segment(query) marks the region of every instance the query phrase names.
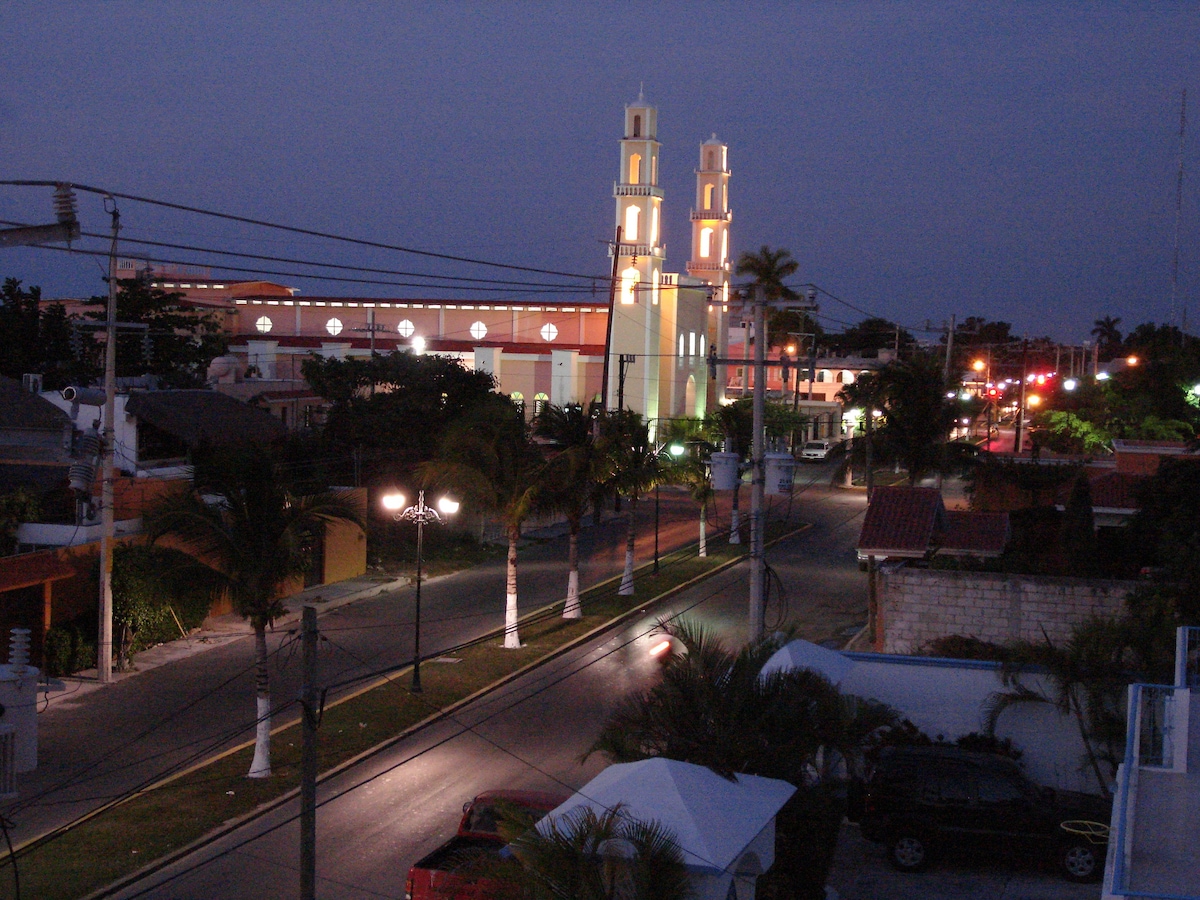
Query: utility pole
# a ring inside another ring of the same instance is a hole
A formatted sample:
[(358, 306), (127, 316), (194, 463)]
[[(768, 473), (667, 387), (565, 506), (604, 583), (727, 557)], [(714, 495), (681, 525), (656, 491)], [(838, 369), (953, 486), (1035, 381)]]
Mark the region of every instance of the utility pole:
[(112, 681), (112, 569), (115, 532), (114, 489), (115, 451), (116, 337), (117, 328), (116, 315), (117, 282), (116, 269), (120, 215), (113, 197), (105, 197), (105, 206), (111, 217), (111, 240), (109, 256), (108, 297), (105, 332), (106, 336), (105, 361), (105, 409), (102, 438), (103, 458), (101, 506), (102, 519), (100, 561), (99, 630), (97, 645), (97, 663), (98, 681), (103, 685)]
[(764, 288), (760, 285), (754, 289), (754, 328), (755, 332), (751, 501), (750, 593), (749, 604), (749, 641), (754, 643), (762, 639), (765, 619), (764, 582), (765, 567), (764, 546), (765, 428), (765, 346), (766, 342), (765, 299)]
[(316, 839), (316, 785), (318, 773), (317, 747), (316, 743), (318, 718), (317, 702), (318, 694), (316, 687), (318, 634), (316, 608), (305, 605), (302, 611), (302, 684), (301, 689), (302, 745), (300, 797), (300, 851), (301, 883), (300, 900), (315, 900)]
[[(612, 246), (613, 259), (612, 263), (608, 304), (608, 313), (602, 374), (602, 383), (600, 409), (602, 415), (608, 410), (608, 398), (613, 321), (615, 316), (615, 302), (622, 231), (622, 226), (618, 225), (615, 232), (615, 240)], [(597, 436), (599, 427), (599, 416), (594, 427)]]
[(1020, 395), (1014, 428), (1014, 442), (1013, 449), (1014, 455), (1019, 455), (1021, 451), (1023, 418), (1025, 413), (1027, 374), (1028, 340), (1023, 340), (1022, 345), (1022, 371), (1020, 387)]
[(622, 410), (625, 408), (624, 401), (624, 390), (627, 368), (636, 362), (637, 357), (633, 354), (619, 354), (619, 361), (618, 386), (618, 410)]

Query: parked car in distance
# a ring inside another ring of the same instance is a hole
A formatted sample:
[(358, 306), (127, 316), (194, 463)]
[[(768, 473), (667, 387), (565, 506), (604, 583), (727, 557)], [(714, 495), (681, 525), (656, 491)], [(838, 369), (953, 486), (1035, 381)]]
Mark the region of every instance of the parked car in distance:
[(801, 450), (800, 459), (803, 461), (824, 461), (834, 449), (838, 446), (840, 442), (829, 440), (815, 440), (805, 442)]
[(406, 881), (405, 900), (492, 900), (503, 893), (500, 885), (495, 882), (467, 879), (453, 871), (467, 853), (478, 851), (499, 853), (505, 844), (498, 831), (498, 811), (504, 807), (512, 807), (529, 813), (534, 820), (539, 819), (568, 799), (568, 795), (533, 791), (511, 790), (496, 790), (483, 793), (466, 803), (456, 835), (449, 841), (425, 856), (410, 868)]
[(1037, 786), (1027, 779), (1015, 762), (1007, 757), (937, 745), (885, 748), (865, 784), (860, 819), (864, 837), (886, 845), (889, 862), (900, 871), (921, 871), (941, 852), (981, 855), (1008, 852), (1024, 855), (1041, 854), (1055, 862), (1068, 880), (1097, 881), (1103, 872), (1112, 802), (1103, 798)]

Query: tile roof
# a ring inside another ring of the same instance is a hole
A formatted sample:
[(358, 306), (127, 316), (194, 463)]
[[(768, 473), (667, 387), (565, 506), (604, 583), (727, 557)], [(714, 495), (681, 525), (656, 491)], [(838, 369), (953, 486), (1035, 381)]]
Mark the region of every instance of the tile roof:
[(860, 554), (895, 557), (924, 557), (930, 548), (939, 519), (945, 514), (940, 491), (930, 488), (891, 486), (875, 488), (865, 516), (858, 544)]
[(946, 510), (939, 491), (932, 488), (891, 486), (876, 488), (866, 513), (858, 544), (859, 555), (922, 558), (934, 553), (949, 555), (998, 556), (1004, 551), (1010, 536), (1008, 513), (984, 513)]
[(988, 513), (950, 510), (943, 513), (942, 529), (934, 536), (938, 553), (945, 555), (966, 555), (992, 557), (1002, 555), (1010, 536), (1009, 517), (1007, 513), (1001, 512)]
[(283, 435), (286, 429), (280, 421), (267, 412), (215, 391), (207, 390), (165, 390), (131, 392), (125, 410), (129, 414), (181, 439), (191, 447), (198, 444), (227, 445), (241, 443), (267, 443)]
[(54, 550), (4, 557), (0, 562), (0, 590), (7, 591), (72, 577), (75, 573), (75, 569), (60, 558)]
[[(1089, 484), (1093, 509), (1110, 509), (1135, 511), (1141, 507), (1137, 493), (1140, 486), (1148, 480), (1149, 476), (1122, 472), (1110, 472), (1090, 479)], [(1067, 502), (1064, 496), (1063, 503)]]

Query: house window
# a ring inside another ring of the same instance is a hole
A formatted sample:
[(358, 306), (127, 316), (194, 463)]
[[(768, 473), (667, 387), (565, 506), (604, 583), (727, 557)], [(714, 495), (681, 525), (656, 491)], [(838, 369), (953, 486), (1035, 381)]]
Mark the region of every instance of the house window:
[(821, 370), (817, 372), (817, 377), (816, 379), (819, 383), (828, 381), (830, 373), (826, 370)]
[(558, 330), (555, 324), (551, 323), (545, 323), (540, 330), (540, 334), (544, 341), (550, 342), (555, 340), (558, 335)]
[(518, 391), (515, 391), (510, 394), (510, 399), (516, 407), (519, 413), (523, 416), (524, 414), (524, 398), (522, 393)]
[(538, 392), (534, 398), (534, 417), (539, 416), (544, 410), (546, 405), (549, 401), (548, 395), (543, 392)]
[(273, 324), (272, 320), (266, 316), (261, 316), (256, 320), (255, 327), (261, 333), (268, 333), (272, 330)]
[(481, 321), (475, 321), (470, 327), (470, 333), (473, 339), (478, 340), (482, 340), (486, 335), (488, 330), (486, 325)]
[(329, 334), (333, 336), (340, 334), (343, 329), (343, 323), (337, 318), (330, 318), (326, 324), (326, 329)]
[(415, 326), (410, 320), (404, 319), (398, 323), (397, 330), (400, 335), (405, 338), (411, 337), (415, 331)]

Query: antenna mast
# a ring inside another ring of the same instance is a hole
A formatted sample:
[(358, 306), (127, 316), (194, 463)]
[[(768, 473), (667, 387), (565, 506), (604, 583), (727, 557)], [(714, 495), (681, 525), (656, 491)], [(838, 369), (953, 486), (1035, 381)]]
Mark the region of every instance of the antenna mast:
[(1181, 214), (1184, 173), (1184, 150), (1186, 127), (1186, 105), (1187, 93), (1185, 85), (1181, 93), (1181, 102), (1179, 136), (1179, 147), (1176, 200), (1176, 209), (1172, 274), (1172, 309), (1178, 309), (1181, 333), (1186, 336), (1187, 328), (1187, 315), (1186, 302), (1179, 297), (1178, 285), (1179, 273)]

